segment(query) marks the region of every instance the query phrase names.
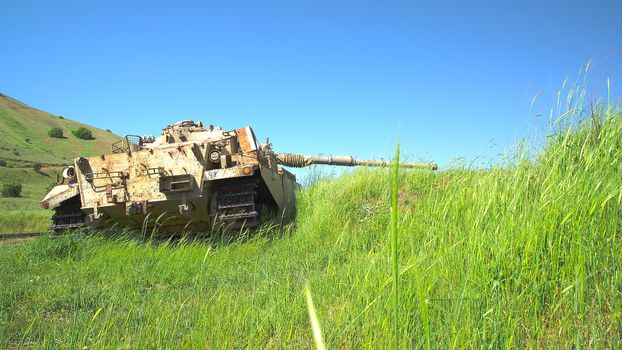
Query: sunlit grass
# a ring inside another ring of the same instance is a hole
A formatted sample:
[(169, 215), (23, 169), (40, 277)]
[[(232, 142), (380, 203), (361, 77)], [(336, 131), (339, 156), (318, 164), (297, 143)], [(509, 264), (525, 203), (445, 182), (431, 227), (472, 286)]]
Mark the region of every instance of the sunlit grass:
[(323, 339), (321, 328), (317, 315), (317, 313), (313, 302), (312, 295), (310, 288), (307, 284), (305, 287), (305, 293), (308, 309), (309, 317), (313, 334), (313, 336), (316, 345), (316, 349), (321, 350), (325, 350), (325, 345)]

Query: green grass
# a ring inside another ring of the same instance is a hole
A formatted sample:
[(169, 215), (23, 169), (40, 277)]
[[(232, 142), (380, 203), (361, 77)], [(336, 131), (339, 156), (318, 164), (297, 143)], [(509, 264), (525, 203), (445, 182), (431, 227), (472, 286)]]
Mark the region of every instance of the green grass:
[[(397, 309), (398, 335), (401, 348), (442, 348), (621, 348), (622, 342), (622, 245), (620, 241), (622, 214), (622, 116), (618, 108), (604, 110), (578, 125), (558, 124), (546, 147), (529, 153), (520, 148), (510, 161), (485, 169), (457, 168), (436, 173), (400, 170), (396, 245), (391, 245), (391, 171), (362, 169), (338, 178), (321, 180), (299, 193), (299, 210), (295, 228), (228, 244), (208, 241), (167, 244), (124, 237), (79, 236), (51, 239), (42, 237), (29, 244), (0, 246), (0, 348), (24, 347), (31, 348), (313, 348), (315, 344), (304, 287), (309, 286), (326, 348), (387, 348), (395, 342), (394, 313)], [(396, 309), (391, 302), (394, 261), (399, 261), (399, 297)], [(393, 259), (392, 246), (398, 247)]]
[(16, 210), (12, 211), (0, 211), (0, 233), (40, 232), (46, 231), (51, 223), (50, 218), (52, 213), (51, 211), (37, 210)]

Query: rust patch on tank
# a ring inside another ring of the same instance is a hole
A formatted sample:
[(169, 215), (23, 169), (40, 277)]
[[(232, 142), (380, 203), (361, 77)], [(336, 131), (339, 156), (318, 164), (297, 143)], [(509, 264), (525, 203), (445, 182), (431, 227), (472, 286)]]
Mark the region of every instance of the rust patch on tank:
[(256, 150), (256, 145), (254, 137), (249, 127), (246, 127), (235, 130), (238, 136), (238, 141), (241, 147), (244, 152), (250, 152)]

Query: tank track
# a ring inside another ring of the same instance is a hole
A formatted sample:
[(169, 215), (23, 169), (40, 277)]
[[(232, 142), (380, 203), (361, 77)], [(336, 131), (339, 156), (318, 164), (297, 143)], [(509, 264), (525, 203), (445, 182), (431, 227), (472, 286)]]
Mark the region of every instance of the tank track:
[(63, 231), (64, 230), (77, 228), (83, 226), (86, 221), (86, 214), (81, 209), (81, 204), (79, 195), (62, 203), (55, 209), (55, 213), (52, 217), (52, 224), (49, 228), (57, 232)]
[(247, 228), (250, 230), (254, 230), (259, 226), (260, 206), (257, 201), (257, 191), (259, 184), (258, 179), (248, 179), (242, 182), (238, 181), (235, 183), (226, 183), (219, 186), (217, 190), (217, 217), (223, 224), (224, 231), (238, 231), (243, 228)]

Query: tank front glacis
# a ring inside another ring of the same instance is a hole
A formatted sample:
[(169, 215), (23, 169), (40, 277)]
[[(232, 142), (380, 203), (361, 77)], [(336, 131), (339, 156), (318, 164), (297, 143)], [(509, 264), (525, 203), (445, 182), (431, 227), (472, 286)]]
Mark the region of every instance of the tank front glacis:
[[(84, 218), (82, 224), (97, 226), (111, 221), (125, 226), (140, 227), (146, 222), (157, 225), (163, 232), (179, 232), (183, 230), (204, 230), (210, 227), (219, 216), (231, 223), (244, 220), (249, 226), (258, 222), (259, 213), (257, 207), (276, 206), (271, 194), (260, 175), (262, 167), (264, 172), (278, 174), (275, 162), (261, 166), (262, 161), (269, 158), (264, 157), (250, 127), (225, 132), (221, 127), (206, 126), (188, 120), (165, 127), (158, 138), (127, 136), (113, 147), (113, 154), (77, 158), (71, 177), (51, 191), (41, 204), (45, 207), (54, 208), (57, 213), (53, 228), (57, 230), (79, 226), (62, 220), (71, 205), (75, 212), (78, 207)], [(259, 199), (267, 203), (256, 203)], [(238, 185), (241, 178), (246, 179)], [(292, 175), (289, 181), (295, 181)]]

